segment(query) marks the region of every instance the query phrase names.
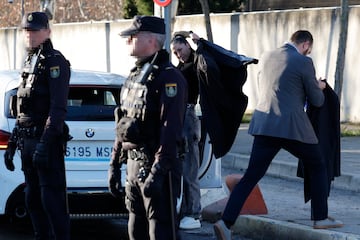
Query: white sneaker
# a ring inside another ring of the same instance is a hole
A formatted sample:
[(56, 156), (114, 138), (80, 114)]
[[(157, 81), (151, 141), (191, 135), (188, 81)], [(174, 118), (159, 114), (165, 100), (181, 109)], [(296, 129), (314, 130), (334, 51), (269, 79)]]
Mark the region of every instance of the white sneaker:
[(187, 230), (192, 229), (196, 229), (201, 227), (201, 224), (199, 219), (191, 218), (193, 217), (186, 217), (185, 215), (185, 217), (181, 219), (179, 228), (182, 229)]
[(313, 229), (320, 229), (337, 228), (342, 227), (344, 226), (343, 222), (339, 221), (340, 220), (336, 220), (333, 218), (329, 217), (325, 219), (324, 220), (314, 221)]

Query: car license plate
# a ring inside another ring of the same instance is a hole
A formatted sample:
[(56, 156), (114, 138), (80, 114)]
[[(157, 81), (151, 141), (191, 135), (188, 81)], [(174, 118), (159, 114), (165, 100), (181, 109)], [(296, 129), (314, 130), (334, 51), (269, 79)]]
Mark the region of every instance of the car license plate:
[(111, 157), (112, 147), (113, 142), (109, 141), (76, 141), (72, 142), (70, 141), (67, 146), (66, 149), (65, 155), (66, 161), (109, 161), (110, 157)]

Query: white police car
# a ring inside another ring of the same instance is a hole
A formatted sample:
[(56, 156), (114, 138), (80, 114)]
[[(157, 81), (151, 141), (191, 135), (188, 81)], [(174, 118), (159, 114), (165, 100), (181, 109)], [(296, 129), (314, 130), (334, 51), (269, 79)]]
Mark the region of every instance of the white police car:
[[(70, 129), (70, 133), (73, 139), (68, 142), (65, 159), (66, 163), (66, 176), (70, 213), (72, 218), (114, 217), (114, 216), (126, 214), (123, 200), (115, 199), (108, 191), (108, 178), (107, 173), (115, 134), (114, 129), (114, 110), (119, 102), (119, 95), (121, 86), (124, 81), (124, 77), (116, 74), (86, 71), (72, 70), (70, 84), (70, 89), (68, 101), (68, 111), (66, 121)], [(14, 156), (15, 171), (11, 172), (6, 169), (3, 160), (0, 161), (0, 215), (7, 215), (17, 219), (27, 218), (27, 212), (24, 203), (24, 177), (22, 172), (19, 151)], [(20, 73), (14, 70), (10, 71), (0, 71), (0, 97), (2, 104), (0, 104), (0, 158), (3, 158), (4, 152), (7, 146), (7, 142), (16, 120), (10, 114), (11, 96), (16, 94)], [(211, 151), (211, 146), (204, 133), (201, 143), (201, 165), (199, 173), (202, 188), (221, 187), (220, 159), (215, 159)], [(122, 169), (122, 181), (124, 187), (126, 164)]]

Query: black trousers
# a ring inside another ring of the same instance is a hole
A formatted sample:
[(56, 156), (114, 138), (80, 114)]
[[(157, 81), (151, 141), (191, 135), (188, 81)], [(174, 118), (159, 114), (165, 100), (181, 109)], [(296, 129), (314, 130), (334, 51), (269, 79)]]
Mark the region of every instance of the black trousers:
[(25, 201), (32, 223), (35, 235), (35, 239), (47, 239), (66, 240), (70, 239), (70, 220), (67, 205), (65, 170), (62, 140), (57, 140), (50, 144), (49, 154), (50, 164), (49, 168), (35, 168), (32, 163), (32, 158), (36, 144), (39, 140), (36, 138), (25, 138), (23, 148), (21, 151), (22, 164), (22, 168), (24, 172), (26, 185), (25, 190)]
[(320, 149), (318, 144), (306, 144), (298, 141), (280, 138), (265, 136), (256, 136), (255, 135), (248, 167), (244, 175), (231, 193), (223, 214), (222, 219), (232, 225), (234, 224), (248, 196), (256, 185), (265, 174), (271, 162), (278, 152), (283, 148), (298, 158), (304, 159), (304, 164), (309, 170), (311, 182), (310, 184), (312, 197), (311, 206), (313, 211), (312, 215), (314, 220), (322, 220), (326, 218), (328, 213), (327, 196), (327, 174), (325, 164), (321, 154)]
[(129, 240), (173, 240), (173, 222), (175, 225), (175, 238), (179, 240), (180, 236), (178, 230), (179, 221), (177, 212), (176, 211), (177, 198), (179, 195), (180, 189), (181, 167), (181, 163), (179, 160), (179, 168), (175, 168), (171, 170), (172, 181), (172, 206), (174, 206), (173, 212), (171, 209), (169, 181), (168, 174), (166, 177), (163, 187), (162, 194), (150, 197), (150, 198), (144, 196), (143, 192), (144, 188), (144, 184), (139, 180), (137, 176), (139, 172), (140, 165), (140, 161), (129, 159), (127, 161), (127, 179), (125, 187), (126, 195), (126, 205), (129, 212), (128, 228)]

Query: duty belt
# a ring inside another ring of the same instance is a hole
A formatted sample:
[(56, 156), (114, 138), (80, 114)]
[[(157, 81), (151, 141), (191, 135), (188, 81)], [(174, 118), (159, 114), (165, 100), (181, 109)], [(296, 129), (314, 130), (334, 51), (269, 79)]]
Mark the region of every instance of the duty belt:
[(147, 155), (142, 151), (137, 149), (132, 149), (127, 151), (128, 153), (128, 158), (136, 161), (142, 160), (146, 160), (147, 159)]
[(43, 129), (36, 126), (32, 126), (34, 127), (20, 127), (18, 128), (20, 137), (31, 138), (36, 138), (41, 136)]
[(138, 161), (139, 167), (137, 178), (138, 178), (140, 182), (144, 182), (147, 177), (149, 174), (152, 163), (152, 162), (149, 161), (150, 159), (142, 149), (132, 149), (127, 151), (128, 153), (128, 158), (135, 161)]

